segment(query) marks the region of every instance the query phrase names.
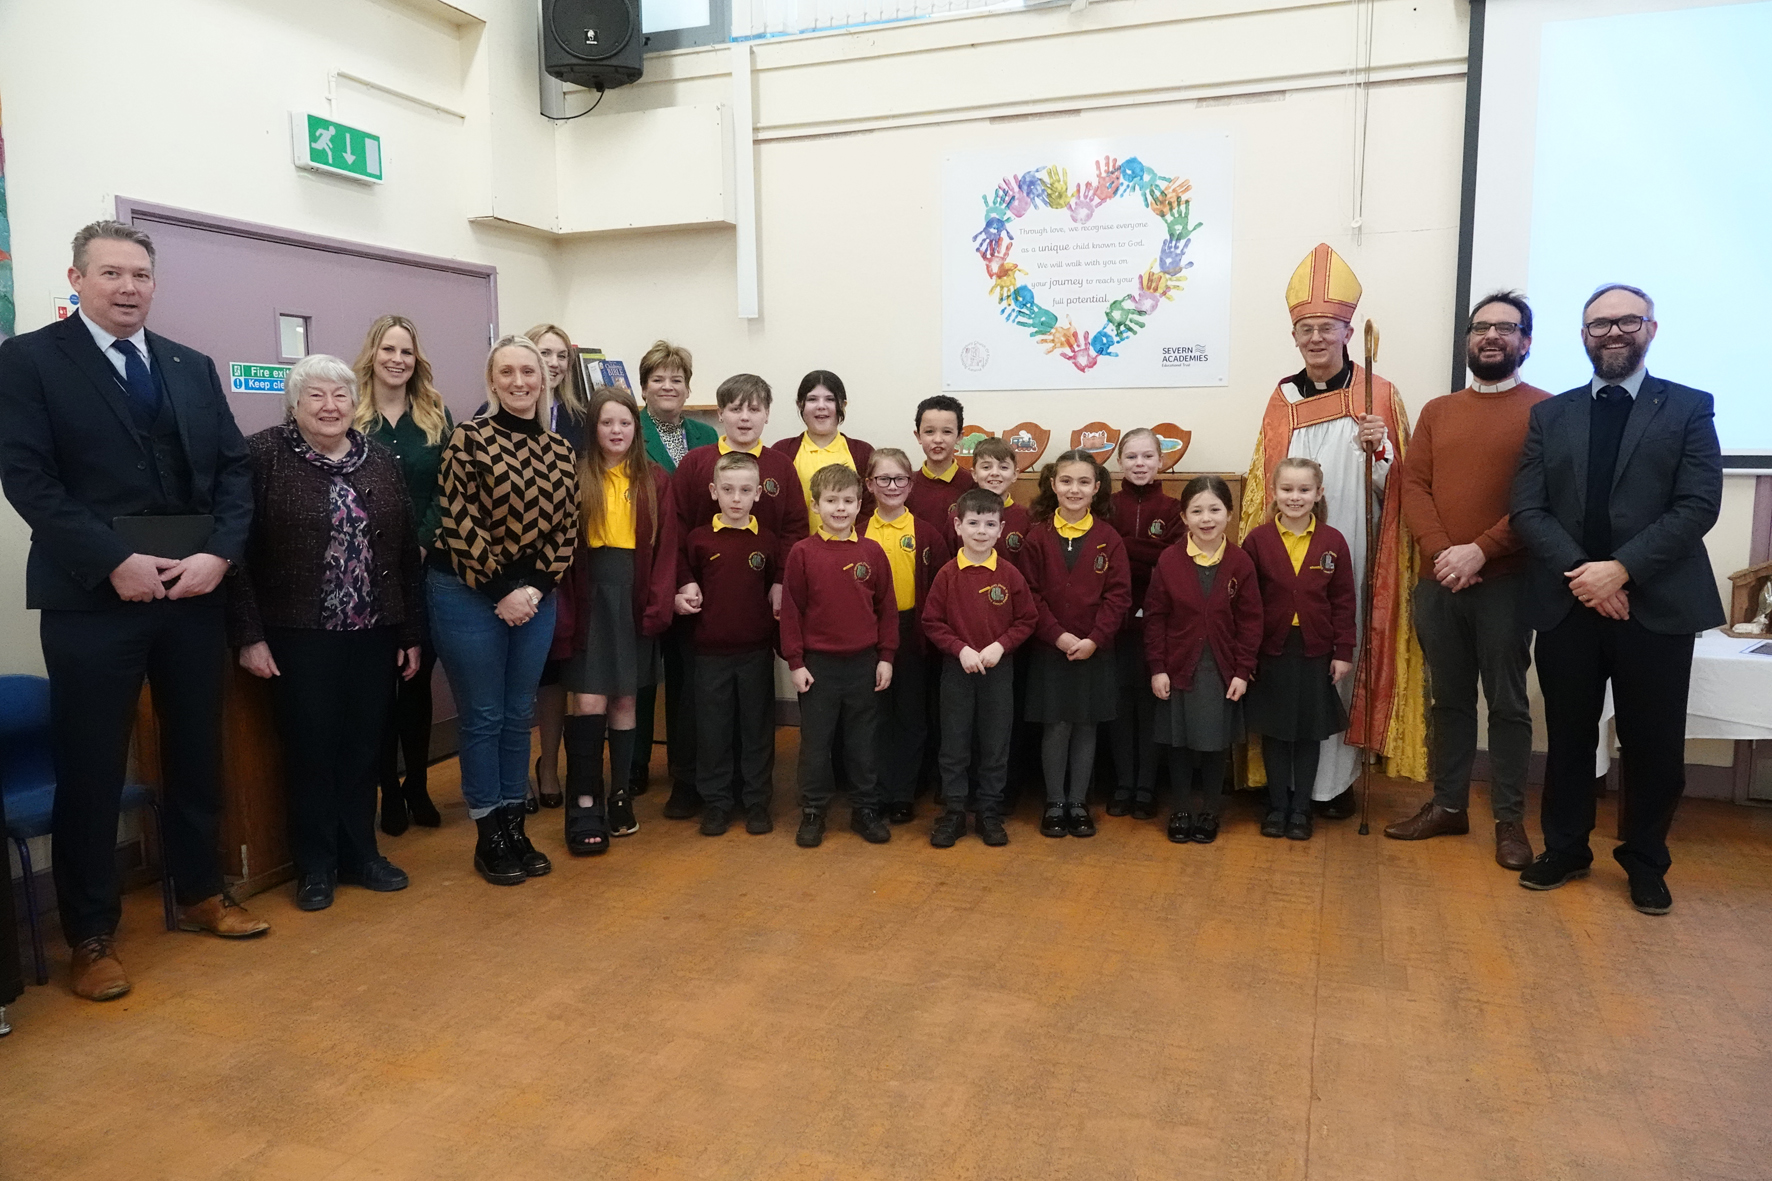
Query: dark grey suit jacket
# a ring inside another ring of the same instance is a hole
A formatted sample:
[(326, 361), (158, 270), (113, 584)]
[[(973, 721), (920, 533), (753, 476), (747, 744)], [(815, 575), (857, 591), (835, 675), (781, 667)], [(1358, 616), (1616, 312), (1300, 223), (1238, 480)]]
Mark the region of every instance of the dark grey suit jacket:
[(1527, 623), (1541, 632), (1560, 623), (1575, 602), (1564, 573), (1589, 560), (1617, 559), (1627, 569), (1631, 615), (1650, 631), (1665, 634), (1695, 633), (1726, 622), (1703, 538), (1719, 516), (1722, 491), (1722, 462), (1710, 394), (1646, 374), (1629, 415), (1619, 449), (1609, 504), (1615, 551), (1588, 555), (1579, 540), (1586, 506), (1590, 422), (1594, 398), (1587, 383), (1532, 406), (1526, 440), (1512, 488), (1511, 524), (1530, 554), (1525, 608)]
[[(111, 527), (112, 518), (154, 510), (159, 496), (145, 443), (135, 431), (122, 385), (85, 324), (72, 317), (0, 343), (0, 480), (6, 496), (33, 531), (26, 573), (26, 606), (35, 609), (93, 610), (121, 603), (107, 577), (132, 552)], [(215, 525), (207, 551), (234, 562), (243, 558), (253, 505), (248, 454), (210, 357), (151, 332), (146, 334), (154, 368), (162, 380), (192, 475), (194, 511), (214, 515)]]

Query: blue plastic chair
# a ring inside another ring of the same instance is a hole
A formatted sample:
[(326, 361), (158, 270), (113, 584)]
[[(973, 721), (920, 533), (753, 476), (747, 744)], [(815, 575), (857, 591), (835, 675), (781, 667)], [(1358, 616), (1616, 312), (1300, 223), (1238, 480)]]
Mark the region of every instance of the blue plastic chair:
[[(23, 891), (30, 930), (37, 985), (47, 984), (48, 976), (28, 840), (51, 833), (56, 783), (50, 745), (50, 689), (46, 678), (26, 675), (0, 675), (0, 789), (5, 799), (6, 834), (18, 851), (23, 873)], [(148, 786), (130, 783), (124, 786), (120, 810), (125, 813), (147, 806), (155, 815), (155, 834), (163, 834), (158, 801)], [(161, 848), (161, 879), (166, 929), (175, 929), (173, 884)], [(0, 916), (0, 921), (12, 921), (12, 916)]]

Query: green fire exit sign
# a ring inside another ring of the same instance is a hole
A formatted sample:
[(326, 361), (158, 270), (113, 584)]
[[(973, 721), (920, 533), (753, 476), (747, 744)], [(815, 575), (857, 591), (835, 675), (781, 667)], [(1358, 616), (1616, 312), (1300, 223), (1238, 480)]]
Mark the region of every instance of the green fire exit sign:
[(384, 180), (381, 138), (377, 135), (322, 116), (303, 112), (292, 112), (292, 134), (295, 164), (299, 167), (380, 184)]

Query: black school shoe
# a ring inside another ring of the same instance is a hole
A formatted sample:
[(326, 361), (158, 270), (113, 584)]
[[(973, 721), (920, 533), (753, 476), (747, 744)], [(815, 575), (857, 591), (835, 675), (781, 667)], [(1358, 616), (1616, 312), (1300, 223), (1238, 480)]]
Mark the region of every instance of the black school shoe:
[(1049, 804), (1043, 814), (1039, 830), (1044, 837), (1060, 838), (1069, 835), (1064, 804)]
[(808, 848), (818, 847), (822, 842), (825, 831), (825, 817), (822, 811), (806, 807), (802, 812), (801, 822), (796, 835), (796, 843), (799, 847)]
[(661, 812), (666, 819), (681, 820), (693, 818), (702, 808), (703, 802), (699, 793), (693, 786), (673, 785), (672, 791)]
[(1642, 913), (1650, 915), (1665, 915), (1672, 909), (1673, 902), (1663, 874), (1650, 869), (1627, 869), (1629, 880), (1629, 895), (1633, 907)]
[(1156, 799), (1152, 793), (1139, 791), (1134, 794), (1131, 811), (1132, 818), (1139, 820), (1148, 820), (1156, 818)]
[(874, 807), (854, 807), (851, 812), (849, 828), (870, 843), (879, 844), (890, 842), (891, 837), (891, 829), (882, 811)]
[(1195, 843), (1213, 843), (1217, 838), (1219, 830), (1219, 820), (1215, 815), (1208, 813), (1202, 813), (1197, 817), (1190, 830), (1190, 840)]
[(994, 813), (984, 812), (976, 816), (976, 828), (985, 846), (998, 847), (1009, 844), (1009, 837), (1002, 817)]
[(1133, 794), (1130, 789), (1121, 788), (1114, 791), (1106, 808), (1108, 816), (1121, 817), (1129, 815), (1132, 808)]
[(295, 903), (301, 911), (316, 911), (325, 909), (333, 905), (336, 879), (336, 874), (329, 870), (301, 875), (295, 894)]
[(1072, 837), (1084, 838), (1096, 836), (1096, 827), (1086, 803), (1074, 802), (1067, 805), (1066, 814), (1066, 827)]
[(615, 837), (624, 837), (636, 833), (640, 827), (634, 813), (631, 794), (624, 789), (612, 792), (608, 801), (607, 814), (611, 835)]
[(1263, 837), (1276, 838), (1284, 838), (1286, 829), (1286, 813), (1282, 810), (1275, 809), (1267, 812), (1260, 827), (1260, 832)]
[(1324, 818), (1337, 820), (1347, 819), (1353, 816), (1357, 809), (1356, 793), (1351, 787), (1331, 799), (1317, 805), (1317, 810)]
[(708, 804), (703, 812), (699, 829), (701, 835), (712, 837), (724, 835), (729, 829), (731, 816), (728, 809), (718, 804)]
[(551, 860), (536, 848), (526, 834), (525, 824), (527, 811), (513, 803), (499, 808), (498, 813), (505, 830), (506, 843), (527, 877), (546, 876), (551, 870)]
[(374, 892), (396, 892), (409, 887), (409, 876), (384, 857), (376, 857), (353, 871), (340, 871), (338, 879), (341, 883), (358, 886)]
[(957, 840), (966, 833), (966, 814), (962, 811), (949, 810), (941, 814), (935, 821), (932, 827), (930, 838), (931, 845), (937, 848), (949, 848), (955, 845)]
[(1527, 869), (1521, 871), (1519, 880), (1522, 887), (1533, 890), (1542, 891), (1558, 888), (1572, 880), (1588, 876), (1591, 865), (1591, 856), (1573, 852), (1557, 852), (1547, 849), (1537, 857)]
[(750, 835), (761, 835), (770, 833), (775, 829), (769, 805), (760, 803), (752, 805), (747, 809), (746, 830)]
[(1191, 839), (1192, 825), (1192, 818), (1190, 813), (1179, 811), (1172, 814), (1167, 824), (1167, 836), (1170, 841), (1176, 843), (1189, 843)]
[(1292, 812), (1288, 820), (1283, 835), (1288, 839), (1300, 841), (1306, 841), (1311, 839), (1313, 835), (1313, 821), (1309, 812)]

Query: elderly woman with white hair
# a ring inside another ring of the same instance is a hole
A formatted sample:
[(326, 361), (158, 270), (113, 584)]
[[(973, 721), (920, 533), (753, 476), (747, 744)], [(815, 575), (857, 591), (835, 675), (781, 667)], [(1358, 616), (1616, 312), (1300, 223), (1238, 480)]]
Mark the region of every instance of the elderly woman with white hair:
[(459, 711), (459, 758), (462, 792), (478, 830), (474, 867), (491, 884), (514, 885), (549, 872), (552, 863), (525, 835), (525, 810), (535, 694), (554, 638), (557, 584), (572, 562), (578, 519), (578, 481), (574, 448), (565, 438), (546, 429), (537, 411), (546, 383), (547, 368), (535, 343), (523, 336), (506, 336), (490, 349), (486, 371), (490, 413), (457, 425), (443, 453), (439, 484), (440, 522), (427, 580), (431, 632)]
[(418, 670), (426, 617), (421, 553), (400, 467), (392, 452), (351, 427), (359, 392), (353, 369), (339, 358), (314, 354), (296, 364), (286, 378), (287, 421), (248, 439), (255, 510), (245, 558), (228, 576), (230, 640), (249, 673), (272, 681), (275, 719), (283, 747), (290, 844), (298, 875), (296, 904), (305, 911), (329, 907), (339, 881), (382, 893), (406, 888), (408, 877), (378, 852), (374, 828), (378, 745), (390, 702), (390, 666), (409, 678)]

